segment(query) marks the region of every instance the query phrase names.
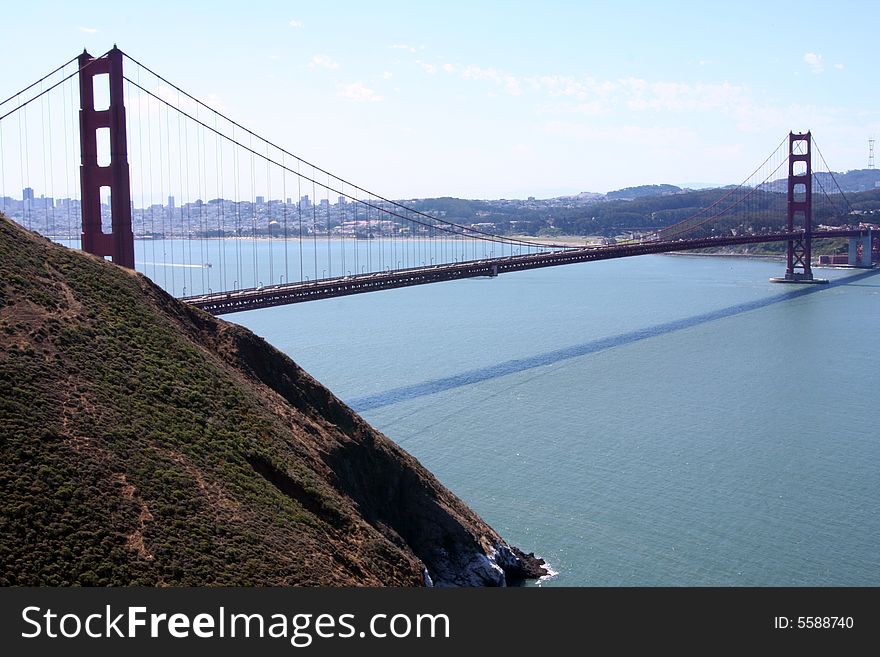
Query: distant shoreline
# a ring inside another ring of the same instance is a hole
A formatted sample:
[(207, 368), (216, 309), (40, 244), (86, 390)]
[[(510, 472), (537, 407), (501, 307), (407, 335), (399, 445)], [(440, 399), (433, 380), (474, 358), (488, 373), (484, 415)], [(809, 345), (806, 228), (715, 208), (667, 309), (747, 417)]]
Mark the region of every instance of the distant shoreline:
[(660, 255), (700, 257), (713, 257), (736, 258), (746, 258), (766, 260), (786, 260), (786, 254), (773, 255), (775, 254), (761, 254), (739, 253), (713, 253), (701, 252), (679, 251), (671, 251)]

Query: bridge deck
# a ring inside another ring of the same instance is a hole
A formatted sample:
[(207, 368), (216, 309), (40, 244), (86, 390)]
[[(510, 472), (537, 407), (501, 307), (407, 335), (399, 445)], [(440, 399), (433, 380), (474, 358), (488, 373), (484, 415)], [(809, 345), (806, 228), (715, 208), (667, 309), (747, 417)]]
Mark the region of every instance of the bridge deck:
[[(801, 232), (783, 233), (646, 242), (604, 246), (572, 248), (540, 253), (470, 261), (332, 278), (321, 280), (249, 289), (182, 298), (185, 302), (217, 315), (374, 291), (474, 277), (486, 277), (516, 271), (599, 260), (736, 245), (785, 241), (803, 236)], [(843, 230), (817, 231), (812, 234), (812, 239), (860, 236), (863, 230)]]

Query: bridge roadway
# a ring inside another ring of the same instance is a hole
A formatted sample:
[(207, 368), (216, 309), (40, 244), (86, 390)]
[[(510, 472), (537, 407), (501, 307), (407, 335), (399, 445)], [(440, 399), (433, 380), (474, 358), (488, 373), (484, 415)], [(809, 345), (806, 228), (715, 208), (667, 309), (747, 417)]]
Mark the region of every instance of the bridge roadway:
[[(640, 242), (603, 246), (570, 247), (548, 252), (469, 261), (338, 277), (298, 283), (294, 283), (185, 297), (181, 300), (215, 315), (277, 306), (360, 293), (474, 277), (492, 277), (502, 273), (560, 265), (633, 256), (758, 243), (779, 242), (802, 237), (803, 231), (751, 235)], [(812, 232), (812, 239), (860, 236), (864, 232), (854, 228)]]

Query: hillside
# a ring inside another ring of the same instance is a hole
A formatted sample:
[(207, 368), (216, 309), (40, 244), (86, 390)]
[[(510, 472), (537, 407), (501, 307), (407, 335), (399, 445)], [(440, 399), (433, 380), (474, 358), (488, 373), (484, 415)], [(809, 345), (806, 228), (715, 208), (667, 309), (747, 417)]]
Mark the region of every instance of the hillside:
[(423, 585), (425, 568), (436, 585), (483, 585), (542, 575), (541, 561), (511, 547), (409, 455), (371, 427), (288, 358), (249, 331), (179, 303), (142, 276), (54, 244), (0, 217), (0, 585)]
[(643, 185), (636, 187), (630, 187), (618, 190), (608, 192), (605, 196), (606, 200), (632, 200), (638, 198), (660, 196), (679, 193), (682, 191), (678, 186), (666, 184)]

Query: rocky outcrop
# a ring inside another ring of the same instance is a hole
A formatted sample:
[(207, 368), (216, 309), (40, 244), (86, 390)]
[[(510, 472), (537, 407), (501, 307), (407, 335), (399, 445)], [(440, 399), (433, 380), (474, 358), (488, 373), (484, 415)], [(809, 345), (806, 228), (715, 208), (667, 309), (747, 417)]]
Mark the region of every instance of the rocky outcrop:
[(327, 468), (326, 474), (336, 490), (353, 501), (362, 517), (395, 544), (407, 546), (425, 564), (430, 581), (436, 586), (501, 586), (547, 575), (543, 560), (511, 547), (458, 498), (449, 491), (415, 459), (366, 423), (363, 419), (301, 369), (290, 359), (250, 332), (234, 326), (234, 349), (226, 351), (228, 360), (282, 397), (288, 404), (308, 414), (317, 423), (329, 423), (335, 430), (327, 433), (319, 458)]

